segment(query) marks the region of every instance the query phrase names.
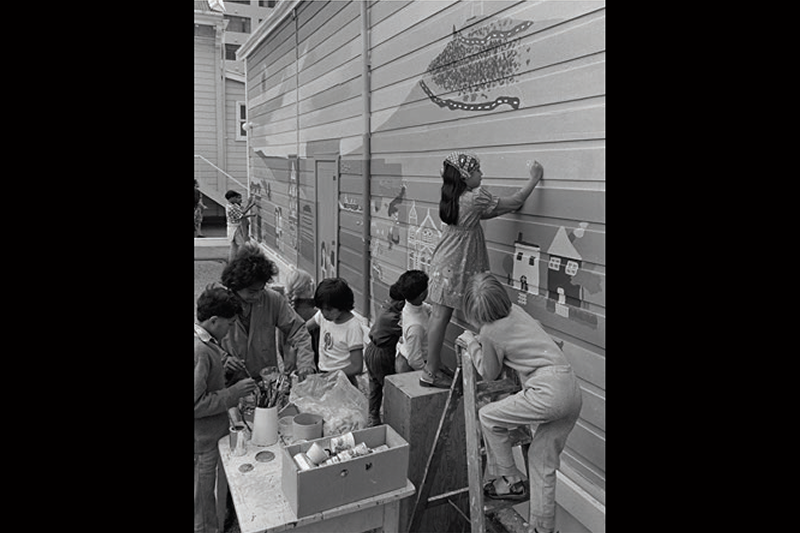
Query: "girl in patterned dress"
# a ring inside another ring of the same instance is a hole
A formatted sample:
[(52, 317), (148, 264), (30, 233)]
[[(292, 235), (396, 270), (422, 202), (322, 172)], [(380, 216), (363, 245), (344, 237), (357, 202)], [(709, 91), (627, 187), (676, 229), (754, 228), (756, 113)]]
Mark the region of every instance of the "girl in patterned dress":
[(532, 164), (529, 179), (523, 187), (508, 197), (497, 197), (481, 187), (482, 174), (479, 158), (472, 152), (459, 151), (451, 153), (444, 161), (441, 173), (443, 181), (439, 211), (440, 217), (447, 225), (433, 254), (429, 270), (430, 278), (428, 298), (432, 305), (432, 311), (428, 332), (428, 358), (420, 380), (421, 386), (449, 388), (453, 379), (441, 372), (441, 351), (446, 329), (454, 309), (461, 309), (465, 285), (472, 275), (490, 270), (488, 253), (480, 221), (515, 211), (521, 208), (543, 175), (543, 167), (536, 161)]

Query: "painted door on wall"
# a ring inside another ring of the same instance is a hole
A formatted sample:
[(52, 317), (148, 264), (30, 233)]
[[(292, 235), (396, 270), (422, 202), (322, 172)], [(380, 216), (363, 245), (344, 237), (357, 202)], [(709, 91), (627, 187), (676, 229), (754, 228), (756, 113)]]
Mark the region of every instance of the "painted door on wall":
[(316, 267), (317, 282), (325, 278), (338, 276), (338, 198), (339, 188), (338, 165), (336, 160), (316, 160), (315, 165), (317, 200), (317, 248)]

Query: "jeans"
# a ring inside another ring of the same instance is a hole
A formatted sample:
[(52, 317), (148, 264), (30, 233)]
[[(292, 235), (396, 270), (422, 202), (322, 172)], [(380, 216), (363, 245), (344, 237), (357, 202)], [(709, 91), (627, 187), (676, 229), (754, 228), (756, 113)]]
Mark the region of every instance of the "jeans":
[(527, 380), (520, 392), (482, 407), (478, 412), (487, 452), (486, 479), (522, 474), (515, 466), (508, 434), (509, 430), (522, 425), (539, 425), (532, 429), (533, 436), (528, 453), (530, 500), (529, 523), (536, 527), (540, 533), (552, 532), (555, 525), (555, 506), (556, 472), (560, 465), (560, 455), (565, 446), (567, 438), (578, 418), (582, 405), (582, 397), (578, 382), (569, 365), (541, 367)]
[(381, 348), (377, 347), (373, 344), (369, 344), (365, 350), (364, 356), (369, 376), (369, 395), (368, 397), (369, 407), (368, 411), (370, 420), (380, 423), (380, 411), (383, 395), (384, 377), (395, 373), (395, 348)]
[(218, 533), (218, 521), (216, 507), (215, 485), (217, 474), (217, 467), (219, 459), (218, 449), (215, 445), (212, 450), (206, 452), (194, 454), (194, 506), (195, 510), (194, 527), (194, 533)]

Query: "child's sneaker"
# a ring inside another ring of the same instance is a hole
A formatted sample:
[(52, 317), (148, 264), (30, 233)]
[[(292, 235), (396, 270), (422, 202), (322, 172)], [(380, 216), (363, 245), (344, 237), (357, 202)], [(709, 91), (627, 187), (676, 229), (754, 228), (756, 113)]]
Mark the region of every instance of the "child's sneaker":
[(425, 369), (424, 368), (422, 374), (419, 380), (420, 385), (424, 387), (432, 387), (448, 389), (452, 386), (452, 379), (444, 375), (440, 372), (435, 375), (432, 374)]

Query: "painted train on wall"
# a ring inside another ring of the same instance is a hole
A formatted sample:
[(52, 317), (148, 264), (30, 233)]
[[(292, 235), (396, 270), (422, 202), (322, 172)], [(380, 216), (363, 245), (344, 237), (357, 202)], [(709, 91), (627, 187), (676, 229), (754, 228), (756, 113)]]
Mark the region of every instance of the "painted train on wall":
[[(438, 215), (441, 161), (453, 150), (470, 149), (481, 157), (484, 187), (496, 195), (510, 194), (524, 182), (534, 159), (544, 166), (544, 178), (520, 212), (483, 222), (493, 273), (504, 282), (513, 300), (541, 323), (563, 349), (581, 380), (585, 407), (563, 455), (563, 472), (596, 501), (605, 501), (605, 3), (601, 1), (438, 1), (368, 1), (368, 77), (364, 80), (364, 47), (360, 2), (282, 1), (237, 53), (246, 62), (249, 186), (259, 202), (250, 235), (289, 264), (306, 270), (316, 277), (340, 276), (348, 280), (356, 295), (356, 312), (371, 319), (388, 296), (388, 287), (408, 268), (426, 270), (443, 227)], [(466, 325), (457, 313), (447, 333), (445, 359), (452, 356), (452, 341)], [(368, 174), (365, 170), (365, 134), (369, 136)], [(369, 196), (365, 197), (365, 173), (369, 182)], [(369, 95), (368, 112), (362, 95)]]

